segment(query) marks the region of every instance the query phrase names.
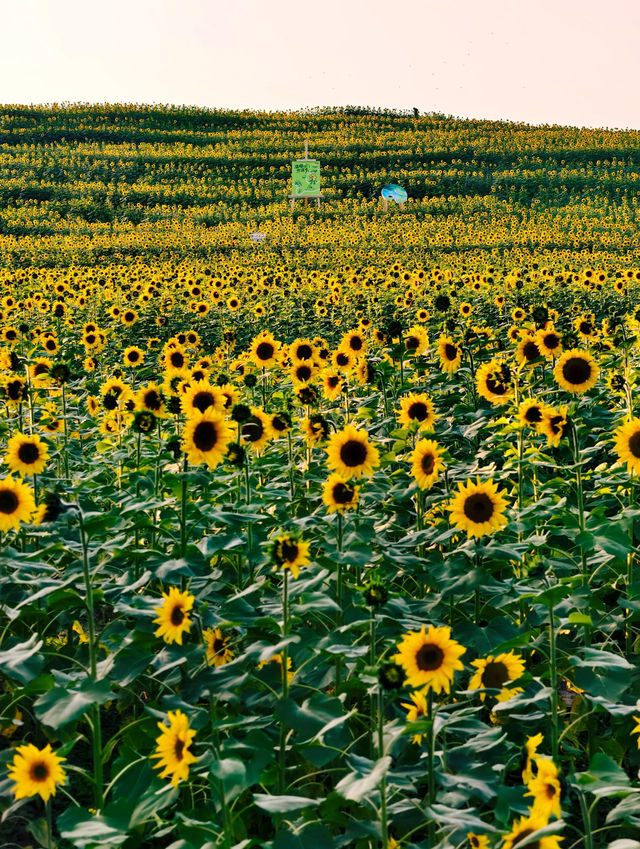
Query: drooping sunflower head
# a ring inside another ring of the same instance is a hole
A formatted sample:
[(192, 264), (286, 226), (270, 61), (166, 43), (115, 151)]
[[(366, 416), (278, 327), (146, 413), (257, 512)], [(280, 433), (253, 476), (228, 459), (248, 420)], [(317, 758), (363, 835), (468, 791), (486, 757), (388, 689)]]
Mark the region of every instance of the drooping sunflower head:
[(229, 647), (231, 640), (230, 636), (224, 635), (221, 629), (218, 627), (214, 629), (210, 628), (205, 629), (202, 634), (205, 643), (207, 660), (209, 664), (218, 667), (230, 662), (233, 658), (233, 653)]
[(417, 443), (412, 454), (412, 467), (411, 472), (420, 489), (429, 489), (437, 479), (440, 472), (445, 466), (442, 455), (442, 451), (436, 441), (423, 439)]
[(153, 768), (162, 769), (159, 777), (164, 778), (171, 776), (172, 785), (177, 786), (180, 781), (188, 779), (189, 766), (198, 760), (190, 751), (196, 730), (190, 729), (187, 716), (179, 710), (168, 712), (169, 726), (159, 722), (158, 727), (162, 733), (156, 739), (157, 746), (156, 750), (150, 757), (159, 759)]
[(440, 360), (441, 369), (445, 372), (450, 374), (454, 374), (460, 366), (462, 357), (462, 347), (449, 336), (442, 334), (438, 343), (438, 356)]
[(538, 431), (547, 436), (548, 444), (555, 447), (559, 446), (561, 440), (569, 434), (571, 425), (567, 405), (557, 409), (553, 408), (544, 408), (542, 421), (538, 424)]
[(14, 528), (18, 528), (21, 522), (27, 522), (36, 509), (33, 492), (30, 487), (19, 479), (14, 480), (9, 476), (0, 481), (0, 531), (4, 532)]
[[(504, 837), (504, 841), (501, 846), (501, 849), (513, 849), (520, 844), (528, 837), (548, 825), (548, 817), (542, 813), (532, 811), (529, 816), (521, 818), (513, 824), (511, 832)], [(554, 834), (545, 836), (527, 844), (528, 849), (560, 849), (560, 842), (563, 838)]]
[(529, 427), (537, 431), (542, 421), (546, 407), (543, 403), (531, 398), (525, 400), (519, 405), (517, 415), (517, 420), (520, 425), (524, 427)]
[(505, 513), (508, 503), (492, 480), (481, 483), (479, 479), (475, 483), (470, 480), (463, 484), (459, 483), (459, 491), (451, 501), (448, 507), (450, 514), (450, 520), (458, 529), (467, 531), (468, 537), (478, 537), (492, 533), (504, 527), (508, 521)]

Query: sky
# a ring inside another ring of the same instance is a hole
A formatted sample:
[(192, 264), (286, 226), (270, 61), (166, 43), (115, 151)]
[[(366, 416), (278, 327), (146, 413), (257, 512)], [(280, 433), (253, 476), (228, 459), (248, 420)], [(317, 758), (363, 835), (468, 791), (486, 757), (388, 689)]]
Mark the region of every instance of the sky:
[(326, 0), (312, 4), (297, 0), (43, 0), (0, 0), (0, 103), (112, 102), (182, 104), (206, 107), (270, 110), (349, 105), (411, 108), (453, 116), (581, 126), (640, 129), (640, 2), (634, 0)]

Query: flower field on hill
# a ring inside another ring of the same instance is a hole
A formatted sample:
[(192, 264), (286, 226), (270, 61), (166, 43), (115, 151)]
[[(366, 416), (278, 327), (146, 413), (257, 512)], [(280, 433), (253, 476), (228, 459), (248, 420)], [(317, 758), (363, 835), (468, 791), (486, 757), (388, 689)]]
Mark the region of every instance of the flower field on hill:
[[(184, 129), (185, 115), (149, 111), (141, 130), (125, 109), (98, 133), (90, 111), (6, 111), (0, 129), (0, 159), (16, 173), (1, 181), (0, 286), (0, 831), (7, 846), (324, 849), (449, 847), (635, 849), (640, 820), (640, 581), (638, 555), (640, 264), (637, 242), (632, 133), (610, 133), (603, 179), (592, 161), (589, 132), (496, 125), (496, 138), (472, 124), (388, 115), (315, 115), (318, 132), (342, 134), (344, 163), (335, 164), (334, 207), (290, 215), (269, 150), (288, 163), (306, 126), (290, 114), (279, 131), (258, 114), (219, 113), (219, 130)], [(387, 179), (391, 160), (405, 163), (412, 202), (383, 216), (360, 185)], [(440, 148), (464, 159), (457, 177), (442, 173), (427, 193), (424, 161)], [(501, 191), (481, 194), (477, 161), (505, 158), (507, 151), (521, 164), (485, 179)], [(206, 148), (235, 169), (219, 199), (212, 195)], [(128, 187), (148, 182), (146, 201), (122, 200)], [(536, 157), (546, 175), (552, 157), (565, 160), (546, 182), (531, 166)], [(176, 162), (185, 169), (182, 201), (177, 196)], [(90, 193), (99, 171), (106, 198)], [(16, 145), (11, 122), (19, 122), (24, 141)]]

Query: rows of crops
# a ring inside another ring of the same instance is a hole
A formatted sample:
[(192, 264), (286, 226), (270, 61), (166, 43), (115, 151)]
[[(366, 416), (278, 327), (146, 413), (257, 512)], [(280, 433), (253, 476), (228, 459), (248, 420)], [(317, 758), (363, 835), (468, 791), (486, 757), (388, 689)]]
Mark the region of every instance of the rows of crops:
[[(0, 127), (3, 168), (0, 302), (0, 832), (5, 846), (327, 849), (417, 847), (634, 849), (640, 817), (640, 706), (636, 474), (640, 469), (640, 420), (637, 405), (640, 270), (632, 189), (635, 134), (458, 122), (445, 118), (323, 112), (307, 116), (84, 107), (65, 110), (5, 109)], [(398, 174), (384, 169), (413, 144), (422, 150), (407, 163), (424, 186), (434, 149), (464, 162), (460, 192), (430, 197), (383, 216), (370, 195), (349, 197), (361, 169), (372, 186)], [(335, 161), (327, 208), (288, 216), (283, 165), (313, 124), (326, 158), (339, 133), (351, 157), (343, 181)], [(477, 194), (467, 178), (481, 157), (509, 170), (511, 162), (566, 160), (554, 178), (535, 177), (539, 200)], [(239, 148), (266, 196), (259, 218), (242, 199)], [(590, 155), (602, 144), (604, 183), (572, 188), (568, 170), (601, 173)], [(115, 212), (107, 222), (62, 205), (79, 202)], [(229, 163), (228, 191), (215, 195), (222, 174), (207, 156)], [(219, 226), (198, 223), (201, 208), (219, 211)], [(568, 197), (547, 206), (555, 182)], [(607, 180), (629, 187), (619, 196), (606, 190)], [(128, 203), (123, 184), (147, 197)], [(174, 203), (178, 191), (193, 197), (188, 205)], [(141, 224), (124, 213), (141, 206)], [(247, 238), (259, 226), (264, 242)], [(51, 191), (35, 198), (35, 183)]]

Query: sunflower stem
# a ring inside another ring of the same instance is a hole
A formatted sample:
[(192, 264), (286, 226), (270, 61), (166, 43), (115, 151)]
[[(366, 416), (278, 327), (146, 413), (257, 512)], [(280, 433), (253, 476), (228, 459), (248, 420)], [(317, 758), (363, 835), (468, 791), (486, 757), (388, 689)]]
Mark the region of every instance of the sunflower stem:
[[(247, 519), (247, 530), (248, 548), (247, 557), (249, 569), (249, 583), (253, 584), (254, 575), (252, 555), (253, 547), (253, 527), (250, 519)], [(249, 450), (245, 450), (245, 501), (248, 506), (251, 502), (250, 461)]]
[(584, 830), (584, 845), (585, 849), (593, 849), (592, 825), (591, 820), (591, 812), (587, 807), (583, 792), (578, 789), (578, 795)]
[[(631, 589), (634, 578), (634, 558), (633, 554), (634, 546), (634, 520), (631, 518), (629, 531), (630, 543), (630, 550), (627, 556), (627, 599), (631, 601)], [(632, 626), (632, 618), (633, 612), (631, 606), (629, 606), (626, 617), (625, 639), (626, 652), (628, 656), (632, 650), (633, 639)], [(634, 498), (634, 473), (632, 470), (631, 474), (629, 487), (628, 502), (630, 513), (633, 508)]]
[[(573, 459), (575, 468), (576, 482), (577, 503), (579, 527), (581, 534), (585, 531), (584, 499), (582, 476), (580, 460), (580, 449), (577, 428), (572, 421), (571, 428)], [(581, 567), (582, 585), (586, 586), (588, 582), (587, 569), (587, 561), (583, 543), (581, 541), (580, 545)]]
[(53, 849), (52, 820), (51, 798), (50, 795), (45, 804), (45, 809), (47, 829), (47, 849)]
[[(280, 725), (279, 770), (279, 793), (284, 794), (286, 787), (286, 726), (283, 718)], [(288, 569), (283, 569), (282, 596), (282, 635), (284, 640), (287, 637), (289, 628), (289, 605), (288, 582)], [(285, 703), (288, 697), (288, 644), (285, 644), (282, 651), (282, 702)]]
[[(89, 561), (88, 539), (82, 509), (78, 503), (76, 507), (79, 521), (82, 553), (82, 561), (88, 619), (89, 640), (88, 647), (91, 678), (95, 681), (97, 669), (97, 653), (94, 602)], [(92, 745), (94, 768), (94, 806), (97, 810), (101, 810), (103, 802), (103, 773), (102, 756), (101, 721), (99, 705), (95, 704), (91, 708)]]
[(69, 469), (68, 446), (67, 406), (66, 399), (66, 387), (63, 382), (62, 387), (63, 422), (63, 444), (64, 460), (65, 480), (68, 485), (69, 482)]
[[(428, 802), (429, 808), (435, 802), (435, 775), (434, 771), (435, 727), (435, 718), (433, 702), (433, 689), (429, 686), (427, 700), (427, 717), (429, 721), (428, 730)], [(429, 843), (431, 846), (435, 845), (435, 824), (433, 820), (430, 820), (428, 825), (429, 837)]]
[(187, 484), (188, 458), (185, 456), (183, 463), (182, 483), (181, 492), (181, 512), (180, 516), (181, 534), (181, 555), (184, 559), (186, 552), (187, 530), (186, 516), (187, 508)]
[(289, 475), (290, 497), (293, 502), (294, 498), (294, 481), (293, 458), (293, 452), (291, 431), (290, 427), (287, 431), (288, 447), (288, 461), (289, 459), (288, 467)]
[(549, 611), (549, 639), (550, 661), (551, 693), (550, 699), (551, 703), (552, 720), (551, 724), (552, 746), (552, 758), (554, 763), (558, 763), (559, 744), (558, 725), (558, 702), (557, 679), (557, 664), (556, 635), (554, 617), (554, 610), (553, 601), (550, 600), (548, 605)]
[[(337, 516), (337, 549), (338, 555), (337, 562), (336, 585), (336, 599), (338, 609), (336, 613), (336, 629), (341, 627), (343, 620), (342, 598), (343, 594), (343, 569), (342, 558), (343, 536), (343, 525), (344, 519), (342, 513), (338, 511)], [(336, 695), (339, 691), (341, 680), (341, 656), (337, 654), (335, 664), (335, 677), (336, 681), (335, 685)]]
[[(381, 843), (382, 849), (387, 849), (388, 843), (387, 799), (386, 796), (386, 776), (383, 776), (380, 783), (380, 804), (381, 826)], [(382, 686), (378, 684), (378, 759), (384, 758), (384, 694)]]
[[(225, 794), (224, 785), (221, 778), (217, 778), (217, 788), (220, 800), (223, 820), (223, 836), (225, 849), (230, 849), (231, 845), (232, 829), (232, 825), (230, 813)], [(215, 699), (213, 695), (210, 696), (210, 719), (212, 728), (213, 748), (216, 759), (218, 759), (220, 754), (220, 738), (219, 731), (217, 727), (217, 713)], [(214, 807), (213, 802), (212, 798), (212, 807)]]

